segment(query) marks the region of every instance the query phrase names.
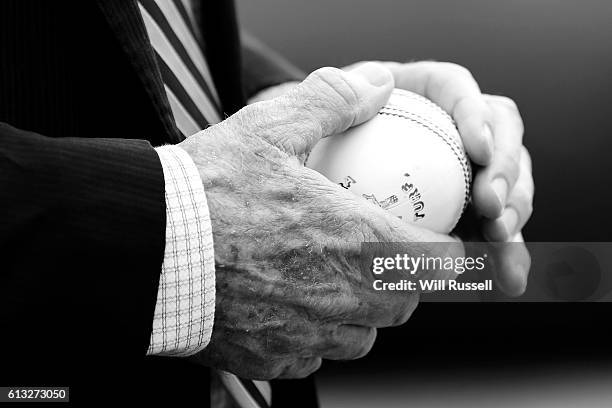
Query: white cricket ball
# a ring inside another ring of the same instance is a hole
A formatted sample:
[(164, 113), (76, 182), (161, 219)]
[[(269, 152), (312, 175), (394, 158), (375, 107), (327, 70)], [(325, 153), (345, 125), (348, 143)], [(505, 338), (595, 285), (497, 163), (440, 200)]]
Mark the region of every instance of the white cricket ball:
[(440, 233), (449, 233), (456, 225), (470, 198), (471, 167), (454, 121), (444, 110), (426, 98), (411, 92), (395, 89), (388, 102), (374, 118), (345, 132), (325, 138), (318, 142), (307, 159), (306, 165), (324, 175), (332, 181), (398, 216), (403, 220)]

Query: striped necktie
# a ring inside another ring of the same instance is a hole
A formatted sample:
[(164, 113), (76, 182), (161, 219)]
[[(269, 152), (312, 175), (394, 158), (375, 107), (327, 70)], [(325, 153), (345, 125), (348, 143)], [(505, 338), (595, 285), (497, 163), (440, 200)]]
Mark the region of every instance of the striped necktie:
[(217, 94), (205, 59), (193, 13), (188, 0), (139, 0), (140, 11), (152, 45), (156, 54), (164, 85), (177, 126), (185, 136), (190, 136), (209, 125), (220, 121), (220, 113), (219, 98)]
[[(219, 99), (207, 65), (202, 46), (203, 42), (190, 0), (137, 0), (150, 41), (156, 54), (169, 103), (178, 129), (187, 137), (192, 135), (212, 124), (218, 123), (221, 119), (221, 112)], [(268, 382), (241, 379), (230, 373), (219, 371), (216, 374), (220, 383), (238, 408), (268, 408), (271, 403), (271, 388)]]

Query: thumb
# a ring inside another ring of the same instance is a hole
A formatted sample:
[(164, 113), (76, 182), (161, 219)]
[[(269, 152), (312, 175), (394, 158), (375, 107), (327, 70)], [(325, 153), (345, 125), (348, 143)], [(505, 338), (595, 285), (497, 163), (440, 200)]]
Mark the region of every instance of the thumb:
[(291, 155), (302, 156), (308, 153), (321, 138), (342, 132), (373, 117), (387, 103), (394, 85), (392, 73), (380, 63), (365, 63), (348, 72), (335, 68), (327, 67), (318, 69), (312, 73), (301, 83), (287, 93), (277, 98), (251, 105), (239, 113), (246, 114), (249, 119), (240, 121), (243, 125), (252, 124), (258, 135), (263, 137), (272, 144)]

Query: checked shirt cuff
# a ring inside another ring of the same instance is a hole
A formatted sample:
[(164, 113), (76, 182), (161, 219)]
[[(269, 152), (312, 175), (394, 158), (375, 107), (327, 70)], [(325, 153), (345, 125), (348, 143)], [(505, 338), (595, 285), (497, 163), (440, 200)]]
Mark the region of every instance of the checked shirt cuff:
[(147, 355), (185, 356), (197, 353), (206, 347), (210, 340), (213, 325), (215, 302), (215, 279), (213, 243), (211, 222), (203, 185), (197, 168), (190, 157), (182, 148), (175, 146), (163, 146), (156, 149), (161, 162), (165, 179), (166, 225), (166, 242), (151, 336)]

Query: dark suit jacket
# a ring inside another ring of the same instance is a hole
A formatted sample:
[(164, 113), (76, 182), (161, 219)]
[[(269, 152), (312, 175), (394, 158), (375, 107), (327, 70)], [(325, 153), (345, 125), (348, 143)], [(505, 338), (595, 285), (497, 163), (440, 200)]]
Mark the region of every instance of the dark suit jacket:
[[(135, 1), (120, 0), (72, 1), (3, 0), (0, 9), (0, 385), (72, 385), (71, 400), (79, 401), (102, 398), (150, 399), (196, 397), (208, 402), (208, 369), (182, 360), (144, 357), (149, 340), (164, 247), (165, 212), (163, 172), (153, 146), (178, 142), (183, 138), (175, 126), (152, 49)], [(241, 50), (233, 2), (229, 1), (202, 1), (200, 14), (210, 67), (225, 113), (231, 114), (243, 106), (247, 95), (269, 85), (299, 78), (261, 53)]]

